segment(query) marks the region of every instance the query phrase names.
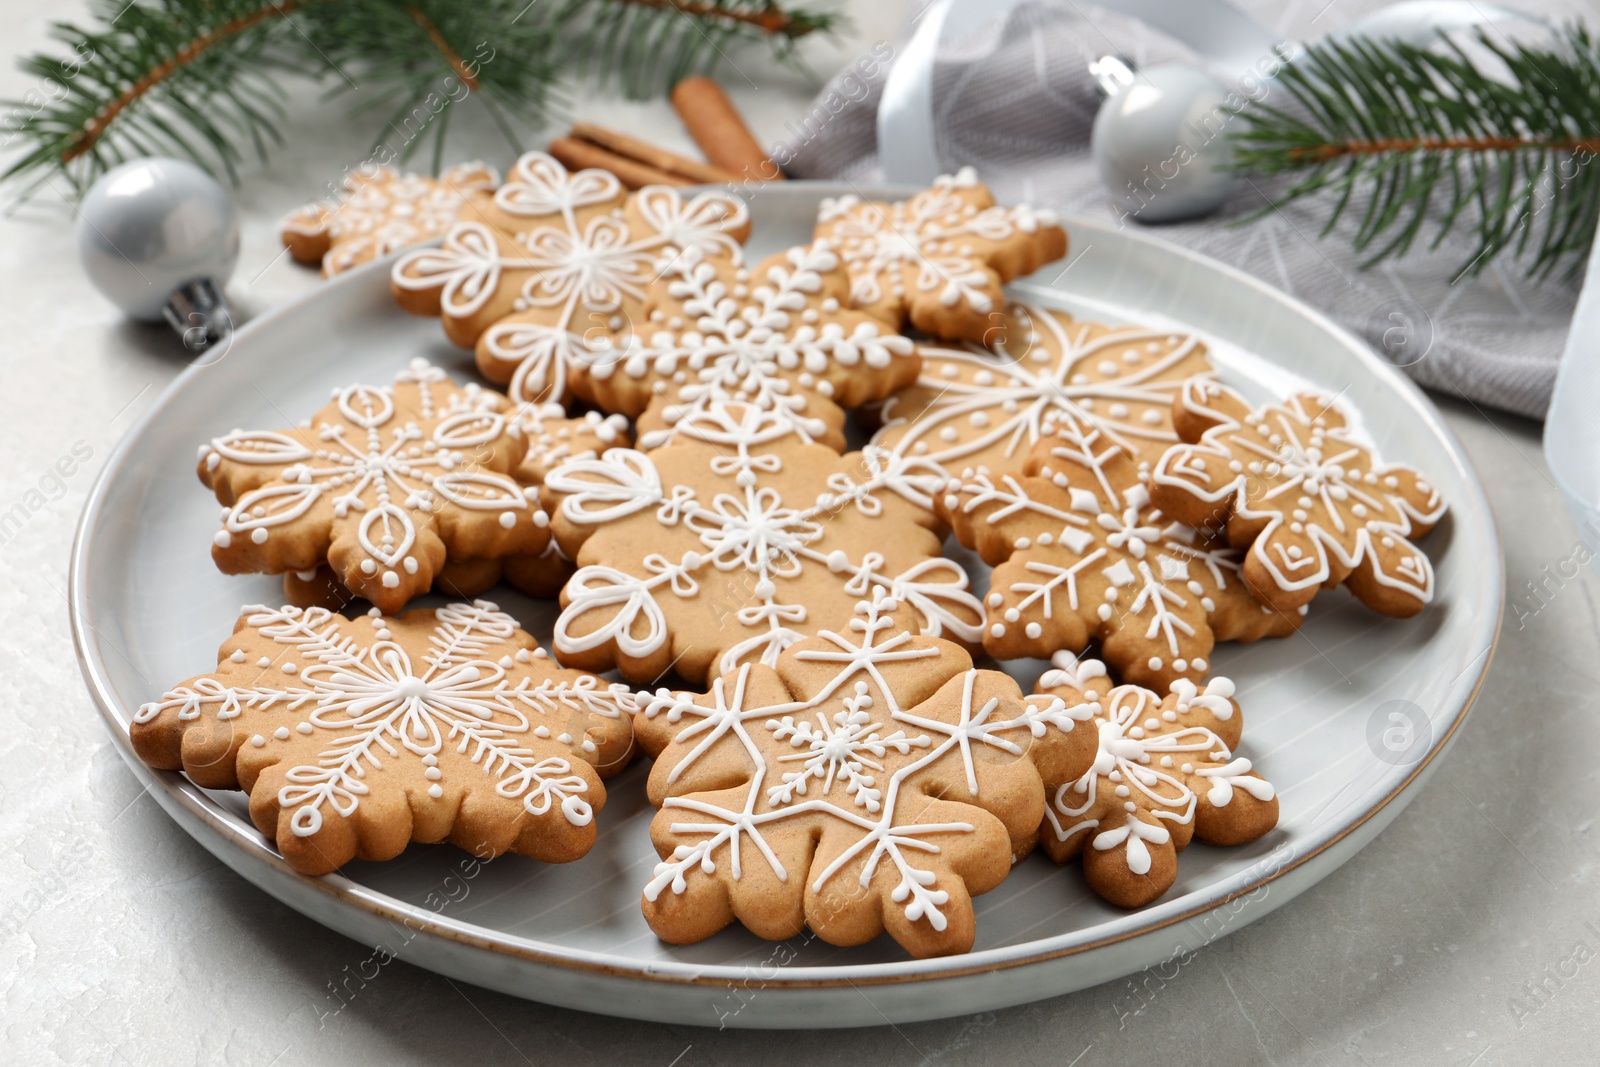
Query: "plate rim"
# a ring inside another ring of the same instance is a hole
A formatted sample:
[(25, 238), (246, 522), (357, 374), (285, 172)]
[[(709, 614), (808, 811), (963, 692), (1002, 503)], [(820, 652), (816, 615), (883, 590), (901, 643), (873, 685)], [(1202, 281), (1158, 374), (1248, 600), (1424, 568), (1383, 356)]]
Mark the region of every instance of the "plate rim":
[[(1491, 548), (1487, 574), (1495, 593), (1492, 621), (1475, 679), (1451, 711), (1452, 721), (1397, 785), (1334, 833), (1272, 868), (1270, 855), (1217, 883), (1192, 903), (1150, 921), (1140, 919), (1184, 904), (1184, 897), (1115, 917), (1106, 935), (1073, 944), (1037, 948), (1067, 934), (951, 956), (860, 964), (786, 966), (764, 983), (775, 989), (829, 989), (938, 981), (1046, 963), (1149, 935), (1223, 907), (1289, 875), (1355, 833), (1410, 790), (1450, 746), (1480, 694), (1504, 627), (1504, 551), (1495, 514), (1464, 447), (1423, 391), (1351, 333), (1308, 304), (1240, 270), (1157, 236), (1074, 215), (1063, 215), (1067, 229), (1140, 244), (1187, 260), (1190, 266), (1215, 273), (1303, 317), (1348, 348), (1370, 373), (1388, 384), (1443, 446), (1465, 476), (1468, 499), (1450, 502), (1452, 513), (1482, 516)], [(87, 584), (90, 539), (114, 473), (133, 456), (133, 446), (211, 363), (194, 363), (179, 374), (117, 443), (89, 490), (74, 535), (69, 563), (67, 596), (74, 649), (87, 687), (125, 762), (148, 789), (159, 789), (217, 835), (220, 842), (325, 897), (335, 905), (354, 906), (371, 917), (459, 945), (547, 967), (633, 981), (722, 988), (749, 975), (751, 964), (709, 964), (684, 961), (618, 962), (595, 950), (559, 948), (527, 938), (506, 934), (401, 902), (337, 872), (313, 879), (291, 868), (253, 827), (243, 825), (179, 772), (150, 769), (135, 756), (93, 632)], [(392, 255), (342, 274), (252, 318), (235, 335), (230, 345), (318, 302), (343, 299), (344, 290), (368, 282), (368, 275), (391, 268)], [(769, 193), (795, 198), (863, 191), (848, 183), (795, 181)], [(1018, 288), (1047, 295), (1052, 289), (1023, 281)], [(895, 195), (894, 187), (873, 188), (863, 195)]]

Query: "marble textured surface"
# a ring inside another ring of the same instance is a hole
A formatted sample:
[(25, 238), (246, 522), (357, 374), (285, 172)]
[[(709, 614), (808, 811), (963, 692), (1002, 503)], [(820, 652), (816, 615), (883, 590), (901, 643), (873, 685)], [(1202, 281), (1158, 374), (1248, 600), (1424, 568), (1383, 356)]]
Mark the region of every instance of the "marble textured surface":
[[(1426, 790), (1378, 841), (1336, 874), (1275, 914), (1211, 945), (1165, 980), (1121, 981), (1035, 1005), (941, 1022), (841, 1033), (748, 1034), (628, 1022), (543, 1007), (447, 980), (395, 960), (344, 1000), (332, 992), (371, 952), (313, 924), (237, 878), (172, 825), (119, 761), (83, 688), (68, 633), (64, 568), (83, 495), (118, 438), (184, 364), (165, 331), (126, 324), (86, 286), (75, 261), (71, 208), (49, 189), (0, 221), (0, 376), (9, 408), (0, 442), (0, 512), (23, 502), (28, 521), (0, 538), (0, 1016), (8, 1063), (223, 1063), (596, 1062), (655, 1065), (796, 1061), (1128, 1063), (1185, 1055), (1192, 1062), (1505, 1064), (1587, 1059), (1600, 998), (1600, 851), (1593, 829), (1600, 802), (1594, 757), (1600, 737), (1591, 682), (1600, 685), (1600, 587), (1540, 456), (1537, 426), (1451, 401), (1439, 402), (1487, 484), (1508, 550), (1508, 611), (1497, 656), (1470, 721)], [(367, 133), (333, 108), (298, 108), (287, 146), (250, 171), (236, 194), (244, 219), (244, 254), (232, 292), (245, 311), (260, 311), (316, 283), (277, 254), (275, 220), (334, 174)], [(761, 129), (774, 129), (805, 111), (810, 84), (736, 53), (735, 96)], [(585, 96), (581, 116), (672, 142), (682, 139), (665, 107)], [(850, 37), (812, 60), (821, 71), (894, 31), (901, 4), (859, 5)], [(79, 14), (82, 4), (36, 5), (0, 2), (10, 52), (37, 46), (50, 19)], [(452, 155), (507, 155), (490, 130), (467, 115), (455, 122)], [(5, 62), (0, 95), (17, 97), (29, 83)]]

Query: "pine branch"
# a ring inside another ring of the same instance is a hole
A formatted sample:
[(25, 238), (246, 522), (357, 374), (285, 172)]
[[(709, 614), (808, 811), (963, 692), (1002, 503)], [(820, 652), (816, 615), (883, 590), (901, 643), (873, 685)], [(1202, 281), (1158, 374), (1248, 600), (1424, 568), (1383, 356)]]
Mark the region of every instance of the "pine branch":
[(836, 31), (842, 20), (834, 13), (785, 7), (777, 0), (546, 0), (534, 10), (560, 32), (563, 45), (576, 67), (605, 81), (615, 76), (628, 96), (647, 97), (663, 91), (685, 77), (728, 63), (727, 50), (743, 41), (765, 41), (781, 61), (796, 61), (795, 42), (814, 33)]
[(33, 146), (1, 178), (55, 168), (80, 193), (91, 177), (131, 156), (163, 152), (183, 155), (235, 178), (243, 141), (260, 147), (275, 139), (275, 122), (282, 117), (281, 93), (268, 75), (296, 66), (277, 46), (283, 18), (298, 2), (277, 4), (260, 0), (165, 0), (160, 9), (102, 2), (96, 10), (105, 25), (91, 32), (63, 22), (52, 27), (52, 38), (68, 46), (73, 60), (34, 55), (21, 61), (22, 69), (42, 83), (38, 101), (29, 97), (7, 104), (5, 145), (22, 138)]
[(285, 114), (283, 79), (300, 75), (328, 82), (335, 93), (367, 89), (357, 109), (392, 108), (372, 145), (403, 160), (430, 143), (435, 171), (439, 169), (451, 109), (469, 96), (484, 107), (515, 149), (522, 147), (515, 129), (542, 126), (561, 99), (555, 84), (567, 70), (615, 78), (633, 96), (662, 92), (682, 76), (723, 61), (725, 48), (738, 41), (764, 41), (780, 59), (792, 60), (795, 40), (836, 26), (836, 15), (783, 6), (776, 0), (338, 0), (108, 0), (96, 0), (91, 25), (55, 24), (51, 36), (70, 56), (35, 54), (20, 63), (38, 86), (23, 99), (5, 102), (1, 147), (24, 146), (0, 179), (34, 178), (34, 186), (59, 174), (78, 195), (102, 172), (130, 157), (178, 154), (234, 181), (248, 148), (262, 155), (277, 141)]
[(1236, 167), (1265, 175), (1298, 175), (1277, 204), (1327, 192), (1337, 195), (1322, 235), (1365, 201), (1352, 243), (1368, 265), (1406, 253), (1432, 222), (1434, 248), (1461, 225), (1473, 228), (1478, 246), (1459, 274), (1474, 274), (1508, 250), (1535, 277), (1546, 277), (1560, 265), (1577, 270), (1600, 221), (1600, 171), (1591, 165), (1600, 150), (1600, 50), (1587, 30), (1574, 24), (1551, 45), (1509, 44), (1480, 30), (1473, 54), (1444, 36), (1432, 47), (1362, 39), (1313, 45), (1281, 74), (1279, 84), (1291, 98), (1289, 106), (1255, 105), (1245, 111), (1251, 121), (1234, 139)]

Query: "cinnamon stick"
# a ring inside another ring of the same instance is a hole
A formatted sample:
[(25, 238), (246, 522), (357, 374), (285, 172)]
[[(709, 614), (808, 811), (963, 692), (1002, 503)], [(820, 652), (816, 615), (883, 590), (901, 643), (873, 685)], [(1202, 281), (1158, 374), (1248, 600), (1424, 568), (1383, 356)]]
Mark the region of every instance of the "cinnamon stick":
[(621, 156), (632, 159), (661, 171), (700, 183), (723, 183), (738, 180), (738, 175), (680, 155), (637, 138), (591, 123), (574, 123), (569, 138), (589, 143)]
[(637, 189), (650, 185), (685, 186), (695, 184), (692, 180), (666, 172), (583, 141), (570, 138), (559, 138), (549, 144), (547, 152), (569, 169), (598, 168), (612, 172), (627, 189)]
[(734, 173), (747, 180), (780, 180), (784, 176), (759, 144), (722, 88), (710, 78), (699, 76), (680, 81), (672, 90), (671, 101), (689, 133), (713, 166)]

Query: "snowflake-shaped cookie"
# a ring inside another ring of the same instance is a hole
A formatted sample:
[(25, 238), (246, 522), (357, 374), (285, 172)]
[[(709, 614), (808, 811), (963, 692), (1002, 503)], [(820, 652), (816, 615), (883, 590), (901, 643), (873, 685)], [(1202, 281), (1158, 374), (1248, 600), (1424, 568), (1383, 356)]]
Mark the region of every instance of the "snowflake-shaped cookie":
[(1172, 404), (1184, 380), (1209, 371), (1205, 347), (1196, 337), (1132, 326), (1113, 326), (1077, 320), (1063, 312), (1014, 304), (1008, 311), (1004, 342), (993, 352), (982, 346), (949, 347), (920, 343), (921, 371), (917, 381), (868, 411), (883, 423), (872, 443), (912, 456), (933, 460), (952, 470), (986, 468), (991, 474), (1022, 473), (1035, 443), (1058, 425), (1096, 429), (1136, 458), (1153, 460), (1178, 439), (1172, 428)]
[(472, 385), (456, 386), (440, 369), (418, 359), (388, 387), (354, 385), (334, 391), (332, 402), (299, 427), (277, 431), (233, 431), (200, 446), (198, 474), (225, 506), (211, 556), (224, 573), (314, 573), (323, 562), (352, 591), (391, 613), (430, 588), (447, 557), (467, 561), (541, 552), (549, 540), (547, 516), (536, 506), (536, 490), (527, 490), (511, 478), (527, 448), (519, 427), (504, 414), (505, 398)]
[(1277, 825), (1279, 806), (1273, 786), (1253, 771), (1250, 761), (1233, 755), (1243, 729), (1231, 681), (1215, 677), (1201, 688), (1187, 679), (1177, 680), (1165, 697), (1135, 685), (1111, 686), (1102, 663), (1061, 653), (1039, 681), (1036, 692), (1092, 709), (1098, 744), (1092, 766), (1080, 776), (1053, 784), (1039, 843), (1059, 863), (1081, 856), (1086, 882), (1102, 898), (1121, 907), (1136, 908), (1158, 899), (1176, 880), (1177, 854), (1194, 838), (1213, 845), (1240, 845), (1261, 837)]
[(850, 284), (837, 255), (825, 242), (792, 248), (748, 269), (730, 260), (709, 258), (691, 248), (665, 266), (650, 291), (645, 323), (613, 338), (611, 355), (597, 358), (586, 379), (591, 396), (602, 409), (642, 417), (641, 435), (686, 419), (693, 420), (724, 403), (752, 404), (787, 418), (809, 436), (843, 448), (843, 411), (877, 399), (916, 379), (918, 364), (911, 341), (890, 331), (873, 317), (843, 308)]
[(672, 944), (699, 941), (737, 920), (761, 937), (784, 940), (808, 926), (828, 943), (858, 945), (887, 930), (908, 952), (921, 957), (968, 951), (975, 935), (971, 897), (992, 889), (1034, 842), (1044, 812), (1045, 782), (1072, 780), (1088, 769), (1095, 745), (1088, 710), (1050, 697), (1024, 697), (1009, 675), (974, 669), (959, 645), (911, 634), (881, 589), (859, 605), (848, 626), (824, 631), (787, 649), (772, 665), (747, 663), (715, 680), (708, 695), (659, 691), (635, 719), (642, 747), (658, 755), (649, 782), (649, 797), (660, 809), (652, 825), (652, 839), (662, 859), (644, 890), (644, 913), (653, 930)]
[(1273, 611), (1254, 598), (1239, 577), (1241, 553), (1207, 541), (1191, 528), (1175, 523), (1151, 506), (1146, 482), (1137, 465), (1096, 429), (1062, 426), (1057, 436), (1041, 440), (1030, 463), (1031, 477), (969, 471), (951, 483), (936, 505), (961, 540), (995, 566), (988, 595), (984, 648), (998, 658), (1045, 657), (1061, 649), (1081, 653), (1090, 639), (1099, 639), (1105, 657), (1125, 680), (1163, 690), (1180, 677), (1204, 679), (1214, 642), (1286, 635), (1297, 627), (1302, 613)]
[(331, 276), (399, 250), (432, 240), (445, 232), (474, 192), (494, 189), (499, 175), (485, 164), (473, 162), (450, 168), (439, 178), (399, 173), (385, 166), (345, 176), (339, 198), (306, 205), (287, 216), (281, 224), (281, 240), (295, 260), (307, 264), (320, 264), (324, 276)]
[(1331, 399), (1308, 394), (1253, 410), (1241, 395), (1210, 380), (1187, 384), (1174, 409), (1175, 426), (1185, 443), (1168, 450), (1152, 472), (1152, 496), (1163, 511), (1191, 524), (1225, 528), (1231, 544), (1250, 547), (1241, 573), (1259, 599), (1283, 612), (1307, 606), (1319, 588), (1343, 583), (1364, 603), (1383, 614), (1402, 617), (1417, 614), (1432, 597), (1433, 571), (1427, 556), (1411, 542), (1432, 530), (1447, 510), (1439, 493), (1413, 467), (1383, 463), (1372, 449), (1358, 441)]
[(622, 769), (630, 755), (634, 698), (625, 688), (553, 663), (512, 618), (481, 600), (387, 617), (376, 611), (354, 621), (320, 609), (246, 607), (232, 636), (221, 646), (217, 670), (181, 684), (138, 710), (130, 730), (136, 752), (158, 769), (183, 770), (201, 787), (247, 791), (252, 819), (297, 870), (317, 876), (353, 860), (394, 858), (410, 843), (449, 840), (485, 858), (510, 850), (555, 863), (585, 854), (596, 839), (594, 818), (606, 799), (600, 779)]
[[(570, 417), (559, 404), (520, 404), (511, 412), (514, 425), (519, 428), (528, 447), (514, 475), (523, 486), (540, 486), (549, 470), (568, 460), (593, 458), (615, 447), (628, 447), (631, 438), (625, 418), (589, 412)], [(433, 589), (453, 598), (472, 599), (485, 593), (503, 579), (532, 596), (555, 597), (574, 569), (552, 539), (538, 554), (478, 559), (446, 559), (433, 580)], [(302, 607), (319, 606), (337, 609), (350, 601), (352, 595), (329, 566), (322, 566), (313, 571), (285, 574), (285, 595), (289, 603)]]
[(507, 383), (514, 400), (563, 401), (575, 386), (582, 393), (583, 365), (590, 359), (588, 334), (611, 335), (642, 319), (644, 296), (660, 262), (691, 248), (712, 259), (741, 260), (740, 244), (749, 231), (749, 213), (741, 200), (725, 193), (706, 192), (687, 199), (675, 189), (654, 185), (629, 195), (611, 173), (593, 168), (570, 173), (548, 154), (533, 151), (522, 156), (493, 196), (480, 199), (446, 235), (441, 246), (410, 253), (394, 265), (391, 285), (401, 306), (418, 314), (441, 314), (446, 335), (462, 347), (475, 348), (479, 369), (494, 382)]
[(544, 490), (558, 544), (580, 567), (561, 593), (564, 610), (555, 625), (554, 650), (566, 662), (596, 670), (618, 667), (630, 680), (651, 681), (670, 668), (694, 683), (726, 672), (749, 660), (772, 664), (784, 649), (823, 627), (844, 625), (859, 600), (880, 584), (908, 605), (919, 632), (977, 642), (983, 613), (960, 566), (944, 558), (926, 495), (940, 483), (937, 473), (876, 449), (843, 456), (822, 445), (805, 442), (782, 415), (750, 406), (717, 406), (692, 424), (681, 424), (673, 444), (647, 452), (616, 448), (598, 458), (565, 464), (550, 473)]
[(853, 194), (823, 200), (813, 236), (833, 242), (847, 265), (851, 280), (851, 303), (897, 330), (906, 322), (935, 337), (983, 342), (1000, 318), (1004, 303), (1002, 285), (1066, 254), (1067, 236), (1051, 212), (1023, 206), (1000, 208), (970, 166), (936, 179), (931, 187), (902, 202), (872, 202)]

